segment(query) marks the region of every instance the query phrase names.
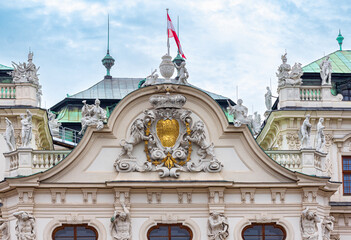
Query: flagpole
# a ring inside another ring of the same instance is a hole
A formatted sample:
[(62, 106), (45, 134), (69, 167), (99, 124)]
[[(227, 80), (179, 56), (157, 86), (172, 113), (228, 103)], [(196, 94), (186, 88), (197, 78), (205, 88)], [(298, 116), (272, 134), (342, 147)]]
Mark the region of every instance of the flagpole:
[(169, 41), (168, 26), (168, 10), (170, 9), (166, 8), (167, 15), (166, 17), (167, 19), (166, 20), (167, 26), (166, 24), (167, 32), (167, 46), (168, 52), (167, 52), (169, 57), (170, 53), (170, 45)]

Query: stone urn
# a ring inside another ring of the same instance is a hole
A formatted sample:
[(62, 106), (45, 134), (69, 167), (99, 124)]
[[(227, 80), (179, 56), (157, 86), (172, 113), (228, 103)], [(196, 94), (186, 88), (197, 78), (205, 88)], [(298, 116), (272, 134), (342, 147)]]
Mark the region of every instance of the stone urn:
[(171, 62), (172, 57), (167, 54), (162, 57), (162, 62), (161, 62), (159, 67), (161, 75), (165, 78), (165, 82), (171, 83), (170, 79), (172, 76), (174, 72), (174, 66), (172, 60)]

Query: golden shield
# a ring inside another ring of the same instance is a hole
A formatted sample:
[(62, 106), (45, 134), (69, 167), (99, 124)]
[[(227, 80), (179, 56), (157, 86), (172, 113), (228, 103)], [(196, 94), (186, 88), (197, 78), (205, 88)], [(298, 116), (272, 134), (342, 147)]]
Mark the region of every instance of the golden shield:
[(174, 119), (170, 120), (171, 119), (168, 119), (164, 120), (159, 120), (156, 125), (156, 131), (157, 135), (160, 140), (162, 145), (165, 147), (172, 147), (174, 146), (179, 135), (179, 125), (178, 121)]

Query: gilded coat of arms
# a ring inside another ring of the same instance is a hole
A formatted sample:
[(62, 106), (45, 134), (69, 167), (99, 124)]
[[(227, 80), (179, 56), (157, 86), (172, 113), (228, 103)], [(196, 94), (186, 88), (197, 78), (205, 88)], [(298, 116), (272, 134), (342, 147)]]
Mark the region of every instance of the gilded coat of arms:
[[(216, 158), (214, 152), (213, 144), (209, 144), (206, 140), (204, 123), (200, 120), (193, 123), (192, 115), (192, 111), (182, 108), (186, 102), (186, 97), (179, 94), (171, 96), (168, 92), (164, 95), (152, 95), (149, 100), (153, 108), (144, 111), (142, 118), (138, 118), (132, 123), (129, 140), (121, 140), (122, 149), (115, 163), (116, 170), (119, 172), (141, 171), (158, 171), (161, 177), (178, 177), (181, 171), (197, 172), (201, 171), (214, 172), (221, 171), (222, 165)], [(134, 146), (144, 143), (144, 151), (146, 155), (146, 159), (142, 165), (137, 160), (132, 154)], [(197, 157), (197, 162), (191, 161), (193, 143), (198, 146)]]

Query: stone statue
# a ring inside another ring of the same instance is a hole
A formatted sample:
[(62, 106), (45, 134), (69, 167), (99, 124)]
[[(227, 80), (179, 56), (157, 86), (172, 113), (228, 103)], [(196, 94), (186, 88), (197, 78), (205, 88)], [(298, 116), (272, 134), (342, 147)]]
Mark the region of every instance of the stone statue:
[(8, 146), (10, 151), (14, 151), (16, 149), (16, 145), (14, 129), (12, 123), (9, 119), (5, 117), (6, 124), (6, 128), (4, 137), (6, 142)]
[(32, 240), (36, 239), (35, 226), (35, 218), (31, 215), (26, 212), (22, 211), (21, 211), (13, 214), (13, 216), (17, 218), (16, 225), (15, 229), (17, 238), (19, 240)]
[(324, 132), (325, 126), (323, 126), (324, 118), (320, 118), (318, 123), (317, 126), (317, 139), (316, 150), (320, 152), (323, 152), (324, 147), (326, 142)]
[(32, 61), (33, 57), (33, 52), (29, 52), (28, 57), (28, 63), (21, 63), (17, 64), (13, 62), (12, 63), (14, 69), (12, 72), (8, 72), (8, 74), (12, 76), (15, 83), (28, 82), (38, 85), (39, 84), (39, 80), (37, 72), (39, 70)]
[(288, 63), (287, 65), (287, 53), (285, 53), (285, 54), (281, 56), (282, 62), (278, 69), (278, 73), (276, 73), (276, 75), (278, 78), (278, 87), (283, 86), (286, 84), (286, 79), (289, 78), (289, 73), (291, 69), (291, 67)]
[(288, 78), (286, 80), (286, 85), (290, 85), (293, 86), (297, 85), (301, 85), (302, 81), (301, 76), (303, 75), (302, 64), (300, 63), (295, 63), (294, 66), (293, 66)]
[(311, 144), (310, 139), (311, 128), (312, 126), (309, 121), (310, 120), (310, 116), (311, 115), (307, 114), (305, 119), (301, 127), (299, 132), (299, 136), (301, 143), (301, 148), (312, 148)]
[(185, 61), (181, 63), (179, 67), (175, 62), (174, 65), (175, 67), (178, 71), (178, 82), (176, 83), (181, 84), (188, 84), (187, 79), (189, 78), (189, 74), (185, 66), (186, 65)]
[(37, 106), (40, 107), (41, 107), (41, 101), (42, 91), (42, 87), (39, 83), (38, 85), (36, 94), (37, 102)]
[(254, 112), (254, 117), (252, 121), (252, 130), (255, 136), (259, 134), (261, 130), (261, 118), (260, 114), (259, 114), (256, 112)]
[(81, 101), (84, 104), (82, 108), (82, 115), (81, 122), (82, 128), (78, 135), (83, 135), (85, 131), (88, 126), (96, 126), (96, 129), (100, 130), (103, 128), (103, 124), (106, 119), (107, 119), (106, 115), (106, 111), (100, 107), (100, 100), (96, 99), (94, 104), (90, 105), (86, 104), (86, 100)]
[(301, 220), (301, 228), (302, 240), (318, 240), (318, 235), (319, 237), (317, 223), (321, 222), (320, 221), (320, 218), (317, 216), (315, 212), (310, 211), (308, 207), (306, 209), (302, 211)]
[(156, 84), (156, 82), (159, 76), (158, 75), (156, 72), (157, 72), (157, 69), (156, 69), (150, 74), (152, 75), (147, 76), (145, 81), (142, 85), (142, 87), (144, 86), (148, 86)]
[(112, 218), (111, 219), (111, 228), (110, 226), (111, 232), (111, 236), (116, 240), (130, 240), (131, 238), (131, 228), (130, 215), (129, 211), (123, 202), (121, 205), (122, 205), (123, 211), (119, 212), (120, 211), (115, 211)]
[(215, 211), (211, 213), (209, 218), (208, 221), (208, 238), (211, 240), (225, 240), (229, 235), (229, 224), (227, 219), (224, 215)]
[(150, 140), (152, 137), (152, 135), (146, 136), (145, 133), (145, 128), (143, 120), (141, 118), (137, 118), (133, 123), (130, 130), (130, 136), (128, 140), (122, 139), (120, 143), (121, 147), (122, 145), (122, 150), (117, 159), (117, 162), (123, 155), (128, 155), (129, 158), (134, 158), (133, 154), (132, 153), (134, 146), (142, 141)]
[(322, 228), (323, 240), (331, 240), (331, 237), (330, 237), (332, 230), (333, 232), (335, 219), (333, 216), (328, 216), (326, 217), (325, 217), (322, 223)]
[(248, 124), (251, 122), (248, 118), (247, 114), (248, 112), (248, 108), (242, 105), (243, 101), (242, 99), (238, 99), (237, 104), (238, 105), (232, 106), (229, 101), (227, 101), (229, 106), (227, 109), (229, 114), (234, 116), (234, 126), (238, 127), (242, 124)]
[(321, 70), (320, 73), (320, 74), (322, 81), (322, 85), (331, 85), (331, 81), (332, 67), (331, 62), (329, 60), (329, 56), (327, 56), (322, 62), (319, 66)]
[(9, 223), (8, 222), (2, 219), (0, 221), (0, 228), (1, 236), (2, 236), (1, 240), (10, 240), (10, 239)]
[(32, 113), (28, 110), (26, 110), (27, 115), (22, 114), (20, 115), (21, 119), (22, 128), (21, 133), (22, 147), (30, 147), (32, 138)]
[(50, 131), (53, 137), (54, 136), (58, 136), (59, 134), (59, 128), (61, 125), (56, 118), (56, 115), (49, 110), (51, 109), (48, 109), (47, 114), (48, 112), (48, 117), (49, 123), (48, 121)]
[(267, 111), (271, 111), (272, 107), (272, 93), (269, 87), (267, 85), (266, 90), (267, 88), (267, 93), (265, 95), (265, 103), (267, 110)]

